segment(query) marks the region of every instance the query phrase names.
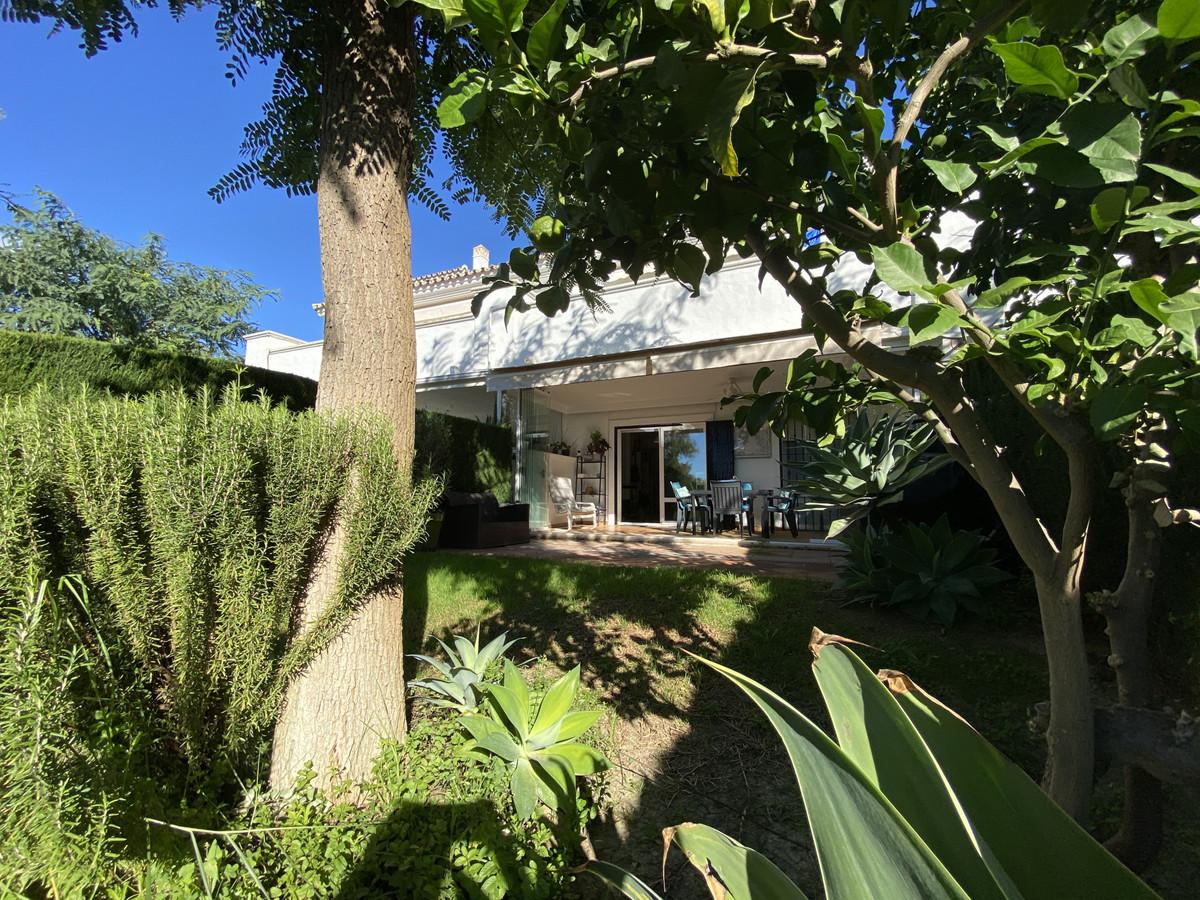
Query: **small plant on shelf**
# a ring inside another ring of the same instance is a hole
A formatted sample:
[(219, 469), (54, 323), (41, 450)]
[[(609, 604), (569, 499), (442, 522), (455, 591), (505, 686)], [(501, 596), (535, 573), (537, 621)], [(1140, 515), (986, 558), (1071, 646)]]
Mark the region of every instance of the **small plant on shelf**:
[(600, 430), (593, 430), (590, 435), (590, 441), (587, 447), (588, 454), (592, 456), (600, 456), (606, 453), (610, 448), (610, 444)]

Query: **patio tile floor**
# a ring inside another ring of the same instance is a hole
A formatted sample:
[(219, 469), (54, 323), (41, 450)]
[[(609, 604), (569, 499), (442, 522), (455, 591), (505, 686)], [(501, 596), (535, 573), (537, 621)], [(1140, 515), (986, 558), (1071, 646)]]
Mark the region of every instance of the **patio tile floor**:
[[(450, 552), (566, 561), (602, 565), (653, 567), (694, 567), (742, 571), (769, 576), (812, 578), (827, 581), (834, 580), (842, 555), (837, 549), (779, 542), (774, 546), (760, 546), (756, 542), (738, 541), (735, 531), (732, 540), (724, 536), (686, 537), (673, 540), (662, 540), (657, 529), (647, 529), (654, 533), (642, 535), (626, 531), (614, 533), (601, 529), (580, 528), (568, 535), (564, 529), (554, 529), (555, 534), (548, 536), (538, 533), (530, 543), (506, 547)], [(675, 538), (673, 530), (664, 534)]]

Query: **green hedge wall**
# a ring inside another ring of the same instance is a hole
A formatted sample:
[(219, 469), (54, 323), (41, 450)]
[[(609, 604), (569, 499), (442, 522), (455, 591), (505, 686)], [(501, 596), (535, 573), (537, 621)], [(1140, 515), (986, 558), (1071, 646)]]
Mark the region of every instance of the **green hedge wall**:
[(421, 476), (439, 473), (445, 475), (446, 490), (474, 492), (490, 491), (502, 502), (510, 500), (512, 493), (512, 464), (514, 441), (511, 429), (506, 426), (484, 423), (419, 409), (416, 419), (416, 473)]
[[(0, 329), (0, 396), (24, 394), (41, 382), (58, 389), (72, 389), (81, 384), (119, 394), (139, 396), (181, 386), (190, 393), (206, 386), (216, 394), (239, 376), (253, 393), (263, 389), (268, 396), (294, 410), (311, 409), (315, 403), (316, 383), (306, 378), (240, 365), (235, 362), (139, 348), (81, 338), (25, 333)], [(511, 499), (513, 438), (510, 428), (419, 410), (416, 422), (416, 471), (419, 476), (443, 474), (447, 490), (476, 492), (491, 491), (502, 501)]]
[(53, 388), (72, 388), (82, 384), (119, 394), (140, 396), (159, 390), (182, 387), (191, 394), (206, 386), (217, 395), (241, 373), (242, 383), (248, 385), (252, 393), (263, 390), (274, 400), (296, 410), (313, 408), (316, 395), (316, 382), (302, 377), (243, 366), (235, 362), (130, 346), (75, 337), (38, 334), (0, 330), (0, 395), (22, 395), (41, 382)]

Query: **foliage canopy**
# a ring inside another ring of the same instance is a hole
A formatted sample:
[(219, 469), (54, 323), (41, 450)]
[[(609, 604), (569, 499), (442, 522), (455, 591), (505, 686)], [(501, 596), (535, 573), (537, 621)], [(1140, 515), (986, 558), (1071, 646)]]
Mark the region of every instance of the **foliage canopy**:
[(150, 233), (140, 246), (126, 246), (84, 224), (55, 195), (38, 191), (38, 206), (30, 210), (9, 200), (12, 222), (0, 226), (0, 326), (21, 331), (80, 336), (138, 347), (160, 348), (189, 353), (235, 357), (240, 341), (256, 327), (247, 317), (264, 300), (275, 295), (251, 281), (249, 274), (169, 260), (162, 237)]

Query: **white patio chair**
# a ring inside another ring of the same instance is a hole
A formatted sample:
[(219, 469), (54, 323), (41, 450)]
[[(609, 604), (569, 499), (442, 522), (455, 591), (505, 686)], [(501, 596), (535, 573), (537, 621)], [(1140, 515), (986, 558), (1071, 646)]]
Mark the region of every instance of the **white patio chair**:
[(595, 503), (580, 501), (575, 498), (571, 479), (565, 476), (552, 477), (550, 488), (551, 500), (557, 513), (566, 514), (568, 531), (572, 530), (576, 519), (590, 519), (592, 526), (598, 525), (598, 509)]

